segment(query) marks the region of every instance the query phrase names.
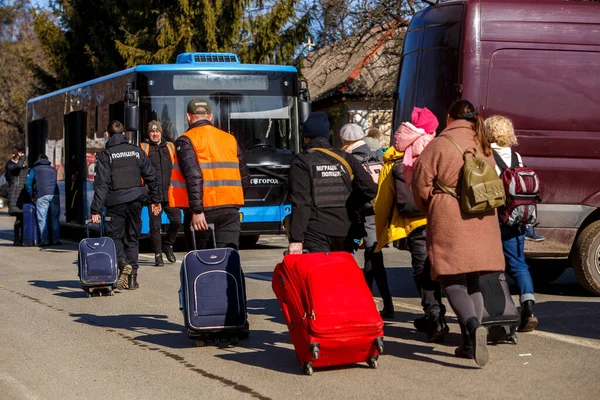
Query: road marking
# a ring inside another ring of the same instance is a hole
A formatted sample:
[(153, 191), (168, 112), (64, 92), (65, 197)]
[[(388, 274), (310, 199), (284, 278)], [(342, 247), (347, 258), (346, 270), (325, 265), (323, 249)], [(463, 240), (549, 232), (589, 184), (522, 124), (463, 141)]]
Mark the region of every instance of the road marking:
[(265, 276), (253, 273), (244, 273), (245, 277), (252, 279), (260, 280), (265, 281), (272, 281), (271, 277), (267, 276)]
[(553, 340), (560, 341), (565, 343), (577, 345), (597, 350), (600, 350), (600, 343), (593, 341), (589, 340), (566, 335), (547, 332), (537, 330), (526, 334), (533, 335)]
[(10, 375), (4, 372), (0, 372), (0, 380), (5, 382), (13, 387), (19, 391), (26, 399), (31, 400), (36, 400), (40, 398), (35, 395), (22, 383)]

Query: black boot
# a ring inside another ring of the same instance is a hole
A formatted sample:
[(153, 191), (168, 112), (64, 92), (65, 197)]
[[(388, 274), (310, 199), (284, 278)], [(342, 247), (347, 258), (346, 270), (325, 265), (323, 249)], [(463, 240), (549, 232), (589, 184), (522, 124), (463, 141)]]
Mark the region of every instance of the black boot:
[(530, 332), (534, 331), (538, 324), (538, 319), (534, 316), (533, 311), (534, 300), (527, 300), (522, 303), (521, 314), (521, 322), (518, 328), (518, 332)]
[(159, 266), (160, 267), (164, 266), (163, 257), (162, 259), (162, 254), (156, 254), (155, 257), (155, 266)]
[(446, 334), (449, 333), (449, 328), (445, 320), (445, 317), (442, 313), (437, 315), (432, 315), (430, 319), (429, 328), (427, 335), (427, 342), (434, 342), (438, 343), (443, 342)]
[(163, 252), (164, 252), (166, 256), (168, 261), (171, 263), (175, 263), (177, 260), (175, 254), (171, 245), (166, 245), (164, 246), (163, 247)]
[(131, 290), (135, 290), (139, 288), (139, 285), (137, 281), (137, 274), (131, 274), (133, 275), (129, 275), (128, 282), (128, 289)]
[(394, 307), (391, 295), (389, 295), (385, 297), (382, 296), (383, 300), (383, 308), (380, 312), (381, 317), (385, 319), (393, 319), (394, 317)]
[(466, 328), (470, 335), (472, 343), (473, 349), (473, 357), (477, 364), (482, 367), (488, 363), (489, 359), (489, 355), (487, 347), (487, 329), (481, 325), (477, 317), (471, 317), (466, 322)]
[(461, 331), (462, 338), (462, 342), (461, 346), (457, 347), (455, 350), (455, 356), (461, 358), (470, 359), (474, 359), (474, 352), (471, 338), (468, 332), (462, 323), (459, 323)]

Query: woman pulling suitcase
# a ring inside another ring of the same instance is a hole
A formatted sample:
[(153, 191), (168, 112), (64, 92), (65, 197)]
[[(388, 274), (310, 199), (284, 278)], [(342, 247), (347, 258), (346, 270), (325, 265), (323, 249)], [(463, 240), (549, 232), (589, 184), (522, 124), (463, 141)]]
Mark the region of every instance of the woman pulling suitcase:
[[(465, 163), (462, 152), (457, 149), (476, 149), (477, 155), (490, 166), (495, 166), (491, 148), (493, 140), (485, 130), (483, 119), (468, 100), (459, 100), (450, 106), (444, 131), (426, 147), (415, 165), (412, 185), (414, 198), (418, 206), (427, 212), (427, 247), (432, 269), (432, 278), (439, 281), (452, 307), (464, 329), (463, 343), (454, 353), (460, 357), (473, 357), (479, 366), (483, 366), (488, 362), (487, 331), (481, 324), (484, 306), (479, 286), (479, 276), (481, 271), (504, 271), (504, 260), (497, 214), (494, 209), (476, 214), (466, 214), (460, 200), (447, 192), (453, 192), (460, 198), (469, 193), (462, 193), (463, 167)], [(448, 191), (438, 189), (436, 181), (441, 183)]]

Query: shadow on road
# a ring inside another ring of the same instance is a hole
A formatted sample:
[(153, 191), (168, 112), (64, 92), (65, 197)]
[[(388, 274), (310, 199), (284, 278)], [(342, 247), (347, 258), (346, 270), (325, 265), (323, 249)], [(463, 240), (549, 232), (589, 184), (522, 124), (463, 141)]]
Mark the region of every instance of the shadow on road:
[(597, 340), (600, 339), (600, 325), (597, 324), (600, 319), (600, 306), (598, 302), (557, 301), (547, 301), (545, 302), (537, 303), (535, 307), (535, 313), (539, 320), (538, 331), (548, 332), (553, 333)]
[(112, 315), (104, 316), (84, 313), (80, 314), (71, 313), (70, 316), (76, 318), (75, 322), (104, 327), (118, 329), (125, 329), (133, 332), (141, 330), (154, 330), (160, 332), (160, 334), (170, 333), (176, 330), (180, 336), (183, 326), (168, 321), (168, 316), (164, 315), (146, 314), (134, 314)]

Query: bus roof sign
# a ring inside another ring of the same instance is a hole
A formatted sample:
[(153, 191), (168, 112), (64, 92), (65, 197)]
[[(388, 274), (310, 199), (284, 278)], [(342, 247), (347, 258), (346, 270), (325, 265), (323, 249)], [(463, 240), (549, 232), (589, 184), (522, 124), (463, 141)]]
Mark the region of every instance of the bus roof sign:
[(240, 63), (238, 58), (236, 54), (230, 53), (183, 53), (178, 55), (176, 60), (176, 64), (185, 64), (208, 63)]

